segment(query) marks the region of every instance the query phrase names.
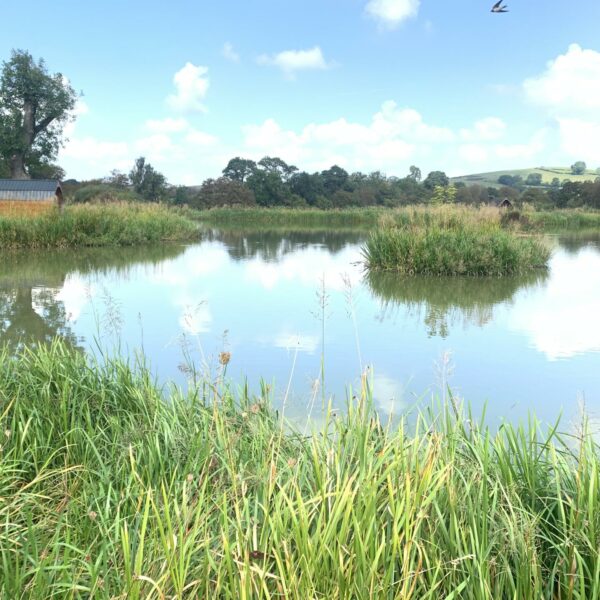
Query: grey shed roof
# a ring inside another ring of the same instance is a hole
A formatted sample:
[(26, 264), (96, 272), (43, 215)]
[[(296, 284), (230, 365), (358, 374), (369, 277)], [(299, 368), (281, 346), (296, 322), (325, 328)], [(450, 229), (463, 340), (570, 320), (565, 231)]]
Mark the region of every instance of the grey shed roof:
[(54, 193), (57, 189), (61, 187), (59, 182), (55, 180), (27, 180), (5, 179), (0, 179), (0, 191), (23, 192), (29, 192), (33, 191), (38, 192), (49, 192)]

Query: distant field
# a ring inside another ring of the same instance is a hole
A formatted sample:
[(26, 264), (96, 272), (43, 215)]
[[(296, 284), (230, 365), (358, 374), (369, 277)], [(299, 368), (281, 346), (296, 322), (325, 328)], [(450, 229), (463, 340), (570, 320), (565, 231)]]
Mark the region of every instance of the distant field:
[(538, 173), (542, 175), (542, 182), (549, 185), (555, 177), (562, 181), (566, 179), (579, 182), (593, 180), (600, 176), (595, 169), (589, 169), (582, 175), (573, 175), (569, 167), (538, 167), (538, 168), (507, 170), (474, 174), (451, 178), (453, 183), (463, 182), (468, 185), (471, 184), (478, 184), (486, 186), (499, 187), (498, 178), (503, 175), (520, 175), (525, 180), (529, 174)]

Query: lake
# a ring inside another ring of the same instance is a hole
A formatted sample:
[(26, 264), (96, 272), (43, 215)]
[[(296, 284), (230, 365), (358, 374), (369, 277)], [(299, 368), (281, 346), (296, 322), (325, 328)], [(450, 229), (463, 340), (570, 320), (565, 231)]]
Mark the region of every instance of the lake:
[(581, 401), (592, 416), (600, 415), (600, 234), (547, 237), (553, 249), (549, 272), (493, 279), (403, 277), (387, 274), (364, 276), (360, 248), (367, 234), (363, 231), (250, 231), (206, 229), (199, 244), (145, 248), (89, 249), (4, 254), (0, 270), (0, 340), (13, 344), (51, 339), (56, 333), (78, 347), (97, 353), (102, 348), (134, 356), (142, 350), (160, 381), (173, 380), (184, 387), (193, 370), (214, 378), (220, 370), (220, 352), (231, 353), (226, 375), (237, 386), (245, 382), (258, 394), (262, 378), (271, 386), (274, 404), (292, 418), (300, 421), (320, 411), (324, 397), (342, 411), (349, 385), (356, 389), (365, 370), (373, 386), (374, 401), (382, 416), (400, 413), (415, 406), (428, 406), (449, 387), (453, 394), (471, 404), (477, 416), (485, 404), (491, 421), (523, 419), (532, 411), (545, 423), (562, 414), (568, 423), (579, 418)]

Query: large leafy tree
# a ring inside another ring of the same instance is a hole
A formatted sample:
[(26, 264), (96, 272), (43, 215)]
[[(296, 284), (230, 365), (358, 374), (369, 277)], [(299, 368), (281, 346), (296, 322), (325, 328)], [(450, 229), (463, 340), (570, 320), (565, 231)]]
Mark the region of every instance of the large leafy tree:
[(243, 183), (256, 171), (257, 167), (256, 163), (251, 160), (236, 157), (231, 159), (223, 171), (223, 175), (229, 179)]
[(14, 50), (10, 60), (4, 62), (0, 79), (0, 161), (5, 163), (12, 178), (25, 179), (32, 177), (32, 171), (51, 164), (63, 142), (63, 132), (65, 124), (71, 119), (77, 96), (67, 80), (60, 73), (49, 74), (43, 59), (37, 61), (26, 51)]
[(447, 187), (449, 184), (449, 179), (445, 173), (441, 171), (431, 171), (428, 175), (422, 184), (429, 190), (433, 190), (437, 187)]
[(140, 157), (135, 161), (134, 166), (129, 175), (130, 182), (134, 189), (140, 196), (146, 200), (155, 201), (160, 199), (165, 195), (167, 181), (164, 175), (155, 170), (150, 164), (146, 162), (145, 157)]
[(252, 206), (256, 204), (254, 193), (245, 185), (237, 181), (224, 177), (216, 179), (207, 179), (202, 185), (197, 195), (191, 200), (190, 205), (196, 208), (210, 208), (220, 206), (236, 205), (243, 206)]

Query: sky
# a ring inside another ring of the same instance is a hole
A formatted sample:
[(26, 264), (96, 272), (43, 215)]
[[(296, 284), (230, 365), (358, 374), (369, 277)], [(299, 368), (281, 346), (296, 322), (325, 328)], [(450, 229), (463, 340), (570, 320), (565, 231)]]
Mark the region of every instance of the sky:
[(494, 170), (566, 165), (582, 159), (592, 168), (600, 168), (600, 1), (508, 0), (509, 13), (491, 14), (492, 0), (331, 0), (173, 1), (103, 0), (99, 2), (29, 0), (27, 13), (17, 1), (1, 8), (4, 25), (0, 41), (0, 60), (9, 59), (11, 49), (24, 49), (46, 60), (49, 71), (63, 73), (80, 94), (74, 122), (66, 130), (68, 140), (57, 158), (69, 178), (84, 179), (107, 176), (113, 169), (129, 172), (135, 158), (143, 155), (174, 184), (194, 185), (219, 175), (231, 157), (240, 156), (257, 160), (266, 155), (279, 157), (305, 171), (318, 171), (337, 164), (349, 171), (381, 171), (390, 176), (405, 176), (412, 164), (424, 171), (441, 170), (453, 176)]

